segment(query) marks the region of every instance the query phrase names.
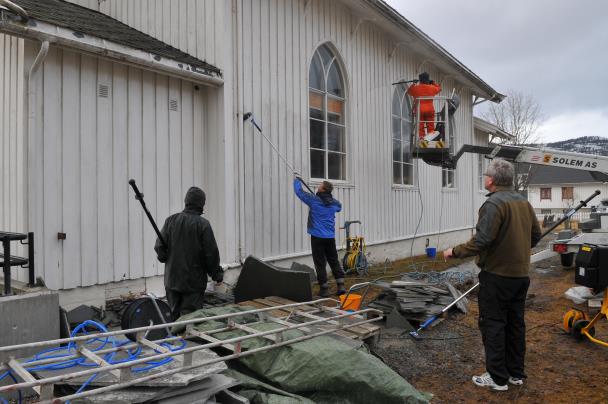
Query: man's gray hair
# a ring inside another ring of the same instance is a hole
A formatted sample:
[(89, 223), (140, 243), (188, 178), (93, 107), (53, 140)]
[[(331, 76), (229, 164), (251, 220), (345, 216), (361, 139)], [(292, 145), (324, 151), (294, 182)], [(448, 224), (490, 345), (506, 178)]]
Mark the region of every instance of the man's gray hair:
[(509, 162), (503, 159), (495, 158), (491, 162), (485, 172), (485, 174), (493, 179), (494, 185), (499, 186), (513, 186), (514, 172), (514, 166)]

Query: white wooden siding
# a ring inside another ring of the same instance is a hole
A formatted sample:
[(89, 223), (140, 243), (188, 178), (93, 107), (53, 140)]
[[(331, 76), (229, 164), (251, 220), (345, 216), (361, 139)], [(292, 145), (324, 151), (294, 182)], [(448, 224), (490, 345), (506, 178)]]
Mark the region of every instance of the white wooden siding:
[[(26, 215), (26, 195), (25, 180), (27, 176), (27, 145), (24, 133), (24, 93), (25, 89), (24, 74), (24, 41), (14, 36), (0, 34), (0, 99), (0, 169), (2, 173), (0, 177), (0, 231), (27, 232)], [(13, 268), (11, 273), (15, 279), (26, 280), (26, 269)], [(11, 243), (12, 253), (21, 255), (28, 252), (18, 243)]]
[[(44, 107), (38, 106), (35, 113), (41, 118), (34, 134), (42, 165), (40, 175), (30, 186), (31, 194), (37, 201), (31, 216), (34, 228), (38, 229), (37, 267), (50, 289), (63, 289), (162, 274), (162, 268), (156, 260), (153, 248), (155, 235), (128, 185), (129, 178), (135, 178), (143, 193), (148, 207), (160, 227), (167, 216), (183, 209), (183, 196), (190, 185), (204, 183), (205, 148), (203, 139), (206, 132), (205, 88), (195, 89), (192, 83), (57, 48), (52, 46), (36, 81)], [(108, 86), (108, 97), (99, 97), (99, 85)], [(66, 232), (67, 238), (62, 241), (57, 239), (57, 232)], [(177, 101), (177, 111), (169, 109), (170, 100)]]
[(102, 1), (94, 0), (69, 0), (70, 2), (99, 11), (160, 40), (211, 64), (221, 68), (224, 64), (221, 59), (222, 53), (221, 48), (230, 44), (223, 42), (226, 38), (222, 33), (230, 22), (230, 11), (231, 1), (227, 0), (106, 0)]
[[(298, 1), (236, 0), (237, 20), (237, 86), (240, 90), (238, 108), (240, 112), (252, 111), (265, 133), (304, 176), (308, 176), (308, 70), (311, 57), (321, 43), (330, 42), (337, 50), (345, 68), (347, 107), (346, 111), (348, 164), (348, 182), (337, 186), (335, 197), (343, 202), (344, 210), (337, 218), (338, 226), (348, 219), (361, 219), (368, 242), (379, 242), (413, 236), (424, 204), (424, 214), (418, 233), (434, 233), (473, 226), (472, 202), (476, 174), (470, 155), (460, 160), (456, 175), (456, 190), (441, 190), (441, 169), (418, 162), (420, 187), (396, 188), (392, 186), (390, 110), (393, 88), (390, 84), (400, 79), (417, 77), (416, 67), (422, 62), (405, 47), (399, 47), (393, 58), (388, 59), (395, 42), (368, 22), (364, 22), (353, 36), (357, 21), (346, 8), (337, 2), (312, 0), (305, 11), (306, 2)], [(247, 123), (239, 134), (241, 148), (242, 204), (244, 222), (241, 242), (244, 253), (267, 257), (283, 256), (310, 250), (306, 229), (307, 209), (293, 195), (290, 173), (264, 139)], [(472, 141), (472, 94), (465, 88), (457, 90), (463, 101), (456, 115), (458, 146)], [(426, 66), (432, 77), (439, 80), (443, 77), (438, 69)], [(444, 94), (449, 94), (454, 84), (449, 80), (443, 80)]]

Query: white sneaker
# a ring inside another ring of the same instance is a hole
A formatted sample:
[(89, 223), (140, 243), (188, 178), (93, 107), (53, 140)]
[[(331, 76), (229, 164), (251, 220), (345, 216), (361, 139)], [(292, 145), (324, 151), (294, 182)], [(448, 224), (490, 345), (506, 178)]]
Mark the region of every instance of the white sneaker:
[(482, 387), (488, 387), (493, 390), (498, 391), (508, 391), (508, 385), (506, 384), (501, 386), (495, 383), (491, 376), (487, 371), (481, 375), (472, 377), (472, 380), (475, 385)]
[(523, 379), (513, 377), (509, 377), (508, 382), (513, 385), (517, 385), (518, 386), (523, 385), (524, 381)]

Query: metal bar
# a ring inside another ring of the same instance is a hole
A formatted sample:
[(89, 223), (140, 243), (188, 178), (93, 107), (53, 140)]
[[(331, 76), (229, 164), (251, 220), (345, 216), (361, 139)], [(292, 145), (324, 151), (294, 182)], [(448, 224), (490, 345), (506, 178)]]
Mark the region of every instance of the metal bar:
[[(88, 359), (97, 364), (101, 367), (106, 366), (110, 366), (110, 364), (90, 350), (85, 347), (81, 347), (77, 350)], [(120, 371), (110, 371), (108, 372), (116, 377), (120, 377)]]
[[(73, 354), (75, 355), (66, 356), (59, 358), (50, 358), (33, 361), (27, 363), (27, 366), (30, 367), (42, 365), (62, 361), (66, 361), (76, 359), (81, 356), (77, 354)], [(95, 352), (98, 354), (103, 354), (113, 352), (121, 351), (125, 351), (140, 346), (134, 342), (119, 347), (107, 348)], [(155, 342), (167, 342), (178, 339), (183, 338), (179, 336), (176, 336), (159, 340)], [(0, 372), (9, 369), (6, 365), (0, 363)]]
[(35, 285), (35, 266), (34, 251), (35, 253), (34, 246), (34, 233), (29, 231), (28, 236), (28, 270), (29, 286), (32, 287)]
[(157, 344), (156, 343), (145, 338), (138, 338), (137, 342), (154, 350), (159, 351), (164, 353), (169, 352), (171, 352), (171, 350), (167, 348)]
[[(337, 320), (346, 317), (352, 317), (353, 313), (346, 313), (340, 315), (299, 324), (295, 324), (283, 327), (284, 328), (260, 332), (256, 334), (237, 337), (183, 349), (176, 351), (158, 354), (127, 362), (91, 369), (81, 371), (42, 379), (31, 382), (18, 383), (13, 385), (0, 387), (0, 392), (4, 391), (36, 386), (43, 384), (54, 383), (96, 373), (104, 372), (133, 366), (148, 362), (188, 353), (216, 347), (226, 344), (238, 343), (249, 339), (262, 337), (282, 331), (295, 330), (300, 328), (333, 320)], [(359, 312), (359, 314), (369, 312), (383, 313), (375, 309), (366, 309)], [(353, 327), (358, 323), (353, 324), (346, 324), (339, 327), (339, 329)], [(365, 322), (377, 321), (383, 317), (377, 317)], [(125, 330), (128, 332), (133, 332), (133, 330)], [(327, 332), (332, 332), (333, 328)], [(92, 338), (92, 334), (87, 337)]]
[[(8, 365), (12, 371), (13, 371), (26, 382), (35, 382), (36, 378), (29, 373), (25, 368), (23, 368), (21, 364), (14, 359), (9, 359)], [(41, 391), (41, 386), (34, 386), (33, 389), (36, 393), (40, 395)]]
[(326, 302), (340, 303), (336, 300), (331, 298), (323, 298), (312, 301), (295, 303), (258, 309), (226, 314), (180, 321), (164, 324), (151, 325), (124, 330), (119, 330), (108, 332), (93, 334), (89, 334), (78, 337), (74, 337), (29, 343), (0, 347), (0, 352), (4, 352), (14, 350), (33, 347), (40, 347), (49, 346), (79, 341), (88, 340), (96, 337), (100, 338), (110, 336), (122, 335), (144, 331), (166, 328), (166, 327), (183, 326), (209, 321), (226, 319), (233, 317), (237, 317), (264, 312), (299, 306), (320, 304)]
[[(368, 320), (364, 320), (355, 324), (349, 325), (344, 325), (336, 329), (326, 330), (313, 334), (303, 336), (263, 347), (257, 348), (202, 362), (194, 365), (168, 370), (151, 375), (131, 380), (130, 381), (83, 392), (50, 400), (42, 401), (41, 404), (56, 403), (94, 395), (127, 387), (150, 380), (161, 377), (167, 376), (184, 371), (224, 361), (252, 355), (257, 353), (303, 341), (319, 336), (331, 333), (342, 329), (367, 323), (376, 321), (380, 318), (376, 318)], [(276, 332), (276, 330), (263, 333), (266, 334)], [(353, 314), (349, 313), (344, 316), (349, 316)]]
[(3, 268), (4, 282), (4, 295), (7, 296), (11, 295), (11, 276), (10, 257), (11, 259), (10, 252), (10, 241), (9, 237), (3, 237), (2, 241), (4, 258)]
[(129, 183), (134, 191), (135, 195), (135, 199), (139, 201), (144, 211), (155, 231), (159, 239), (165, 248), (169, 248), (168, 247), (158, 228), (156, 223), (153, 218), (151, 214), (147, 208), (144, 200), (144, 196), (139, 190), (134, 179), (129, 179)]
[[(149, 292), (146, 294), (151, 300), (153, 305), (163, 324), (166, 324), (166, 320), (156, 300), (157, 298), (153, 293)], [(166, 327), (167, 336), (168, 335), (172, 335), (172, 334), (169, 327)]]

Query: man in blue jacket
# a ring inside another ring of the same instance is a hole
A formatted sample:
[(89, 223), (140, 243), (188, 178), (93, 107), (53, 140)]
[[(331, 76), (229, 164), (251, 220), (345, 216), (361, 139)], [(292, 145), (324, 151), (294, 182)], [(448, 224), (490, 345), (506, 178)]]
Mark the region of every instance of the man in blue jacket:
[(320, 296), (325, 297), (329, 297), (329, 288), (326, 269), (326, 263), (329, 263), (333, 275), (337, 284), (337, 295), (345, 294), (344, 279), (344, 273), (339, 261), (335, 241), (335, 214), (342, 209), (341, 203), (332, 197), (333, 184), (325, 180), (318, 188), (316, 195), (306, 192), (302, 188), (302, 183), (300, 178), (296, 177), (293, 184), (295, 193), (309, 208), (307, 231), (311, 238), (311, 243), (312, 255), (315, 267), (318, 282), (320, 286)]

